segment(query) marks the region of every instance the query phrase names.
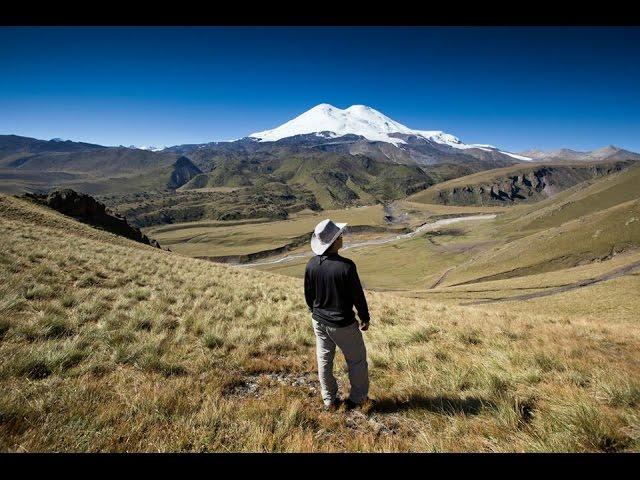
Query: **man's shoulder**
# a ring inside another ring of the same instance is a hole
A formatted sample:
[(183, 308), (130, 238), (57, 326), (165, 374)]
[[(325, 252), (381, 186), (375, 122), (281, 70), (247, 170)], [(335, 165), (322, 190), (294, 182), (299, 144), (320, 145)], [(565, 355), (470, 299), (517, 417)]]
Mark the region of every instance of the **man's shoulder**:
[[(338, 265), (347, 270), (349, 270), (356, 267), (355, 262), (348, 258), (344, 257), (340, 255), (333, 255), (329, 257), (332, 260), (326, 265), (332, 264), (334, 269)], [(314, 268), (320, 264), (321, 256), (315, 255), (308, 260), (306, 267), (307, 269)]]
[(307, 263), (307, 268), (311, 267), (317, 264), (318, 262), (318, 258), (320, 258), (316, 255), (315, 255), (311, 257)]
[(347, 258), (340, 255), (337, 257), (344, 263), (347, 268), (355, 268), (356, 266), (354, 261), (348, 258)]

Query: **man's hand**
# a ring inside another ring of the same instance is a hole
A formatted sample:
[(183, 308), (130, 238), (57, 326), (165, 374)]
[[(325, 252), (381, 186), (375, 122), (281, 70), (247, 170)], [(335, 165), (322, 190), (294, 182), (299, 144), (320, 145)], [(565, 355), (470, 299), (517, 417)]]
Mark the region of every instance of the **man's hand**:
[(368, 330), (369, 326), (369, 322), (360, 322), (360, 326), (359, 327), (361, 331), (365, 331)]

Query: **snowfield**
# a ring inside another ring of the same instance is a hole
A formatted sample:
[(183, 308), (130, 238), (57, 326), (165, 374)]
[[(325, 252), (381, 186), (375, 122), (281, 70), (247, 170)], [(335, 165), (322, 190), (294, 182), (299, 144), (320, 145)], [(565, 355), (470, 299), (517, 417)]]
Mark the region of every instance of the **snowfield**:
[(132, 145), (128, 148), (136, 149), (145, 150), (156, 152), (164, 150), (166, 148), (165, 146), (159, 147), (158, 147), (151, 145), (142, 145), (140, 146)]

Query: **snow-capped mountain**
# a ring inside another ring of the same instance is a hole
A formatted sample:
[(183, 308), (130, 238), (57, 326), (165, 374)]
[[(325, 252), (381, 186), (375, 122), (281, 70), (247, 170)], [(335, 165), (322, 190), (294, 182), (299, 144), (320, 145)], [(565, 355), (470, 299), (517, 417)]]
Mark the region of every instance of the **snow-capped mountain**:
[(393, 120), (373, 108), (363, 105), (353, 105), (343, 110), (325, 103), (314, 107), (295, 118), (274, 129), (254, 133), (248, 136), (260, 142), (272, 142), (300, 135), (315, 135), (319, 137), (330, 138), (341, 137), (347, 135), (356, 135), (373, 142), (385, 142), (401, 148), (409, 143), (409, 137), (416, 137), (437, 146), (459, 150), (477, 150), (502, 154), (521, 161), (531, 161), (531, 158), (500, 150), (493, 146), (484, 144), (465, 144), (453, 135), (437, 130), (415, 130)]
[(151, 145), (144, 145), (138, 146), (134, 145), (130, 145), (129, 148), (135, 149), (146, 150), (155, 152), (164, 150), (167, 146), (158, 147)]

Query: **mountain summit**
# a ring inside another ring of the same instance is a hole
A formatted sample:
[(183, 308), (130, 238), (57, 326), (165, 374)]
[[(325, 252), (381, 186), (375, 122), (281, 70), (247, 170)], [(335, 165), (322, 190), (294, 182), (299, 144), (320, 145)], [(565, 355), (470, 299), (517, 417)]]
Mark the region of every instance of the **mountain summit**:
[[(406, 136), (418, 137), (440, 145), (462, 150), (471, 149), (477, 149), (485, 151), (499, 151), (491, 145), (469, 144), (464, 144), (456, 137), (442, 131), (415, 130), (395, 121), (373, 108), (363, 105), (353, 105), (343, 110), (329, 104), (323, 103), (314, 107), (295, 118), (274, 129), (253, 133), (248, 137), (264, 142), (276, 141), (294, 136), (314, 134), (320, 137), (340, 137), (346, 135), (354, 135), (363, 137), (370, 141), (390, 143), (397, 146), (407, 143)], [(528, 161), (530, 158), (505, 152), (499, 152), (520, 160)]]

